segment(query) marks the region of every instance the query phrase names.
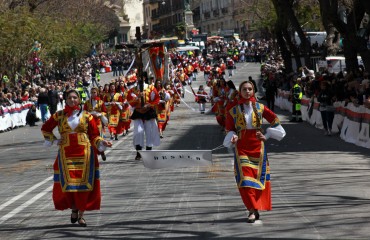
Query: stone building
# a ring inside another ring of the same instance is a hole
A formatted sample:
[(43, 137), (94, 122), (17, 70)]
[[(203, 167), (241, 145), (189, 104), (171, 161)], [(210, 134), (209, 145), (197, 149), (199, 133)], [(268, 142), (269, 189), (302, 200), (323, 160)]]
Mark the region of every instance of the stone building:
[(121, 0), (121, 2), (116, 2), (116, 4), (111, 4), (108, 2), (105, 4), (109, 7), (115, 10), (116, 14), (120, 20), (120, 26), (117, 37), (116, 37), (110, 41), (110, 44), (118, 44), (126, 42), (127, 43), (131, 43), (135, 38), (136, 28), (137, 26), (142, 27), (144, 23), (143, 10), (143, 2), (140, 0)]

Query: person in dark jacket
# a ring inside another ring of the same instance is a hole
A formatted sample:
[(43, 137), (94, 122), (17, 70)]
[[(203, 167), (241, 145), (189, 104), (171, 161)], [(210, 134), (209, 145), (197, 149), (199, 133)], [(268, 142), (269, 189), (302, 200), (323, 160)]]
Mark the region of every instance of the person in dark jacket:
[(55, 85), (52, 84), (50, 90), (48, 91), (49, 105), (49, 110), (51, 115), (53, 115), (57, 110), (57, 106), (59, 102), (59, 96), (58, 92), (55, 88)]
[(40, 91), (39, 96), (38, 94), (37, 107), (40, 109), (41, 113), (41, 119), (43, 123), (46, 122), (47, 118), (48, 107), (49, 103), (49, 98), (45, 88), (41, 88)]
[(328, 84), (325, 80), (324, 82), (321, 83), (321, 90), (318, 95), (317, 99), (320, 104), (319, 109), (319, 110), (321, 114), (323, 124), (325, 131), (325, 135), (326, 135), (330, 136), (331, 134), (332, 125), (334, 117), (333, 96)]
[(278, 94), (276, 82), (274, 79), (270, 79), (266, 80), (266, 91), (265, 96), (266, 94), (267, 107), (273, 111), (274, 111), (274, 108), (275, 98), (277, 95)]
[(34, 105), (32, 105), (30, 109), (28, 111), (26, 117), (26, 124), (27, 124), (32, 127), (32, 126), (36, 126), (36, 124), (34, 124), (40, 120), (36, 115), (36, 106)]

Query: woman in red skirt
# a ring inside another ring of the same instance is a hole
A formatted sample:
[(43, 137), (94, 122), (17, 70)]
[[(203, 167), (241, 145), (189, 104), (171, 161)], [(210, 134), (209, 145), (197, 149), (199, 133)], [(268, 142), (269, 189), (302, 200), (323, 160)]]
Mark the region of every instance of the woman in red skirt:
[[(252, 223), (259, 219), (259, 211), (262, 210), (268, 211), (272, 209), (271, 200), (270, 169), (264, 142), (270, 138), (281, 140), (286, 134), (276, 114), (262, 104), (256, 101), (254, 88), (252, 82), (246, 81), (241, 83), (239, 90), (239, 99), (235, 101), (226, 112), (226, 129), (228, 132), (223, 144), (227, 147), (235, 146), (234, 163), (235, 177), (240, 194), (244, 204), (249, 211), (248, 222)], [(261, 127), (263, 117), (270, 123), (270, 127), (266, 129), (266, 133), (263, 133)]]
[[(59, 210), (72, 209), (71, 220), (72, 223), (78, 222), (82, 226), (86, 226), (86, 222), (83, 217), (84, 211), (100, 209), (101, 197), (99, 175), (99, 166), (97, 154), (94, 150), (94, 146), (100, 151), (104, 151), (107, 147), (111, 147), (113, 143), (106, 141), (100, 137), (100, 133), (93, 116), (82, 109), (80, 96), (76, 90), (71, 90), (67, 93), (66, 106), (64, 109), (53, 114), (44, 124), (41, 129), (44, 137), (46, 146), (50, 146), (54, 143), (59, 144), (59, 149), (57, 157), (54, 163), (54, 176), (53, 199), (55, 209)], [(60, 138), (58, 141), (53, 132), (54, 127), (58, 127)]]

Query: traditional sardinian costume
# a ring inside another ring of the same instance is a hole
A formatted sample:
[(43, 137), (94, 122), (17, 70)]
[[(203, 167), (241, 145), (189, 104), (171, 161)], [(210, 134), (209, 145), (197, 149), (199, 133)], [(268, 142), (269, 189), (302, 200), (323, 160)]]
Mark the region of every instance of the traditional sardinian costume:
[[(235, 147), (234, 164), (235, 177), (238, 188), (243, 201), (247, 209), (262, 210), (272, 210), (271, 198), (270, 169), (264, 142), (257, 139), (256, 134), (262, 124), (263, 117), (270, 123), (270, 127), (266, 131), (265, 137), (280, 140), (285, 136), (285, 131), (282, 127), (278, 118), (273, 112), (262, 104), (257, 102), (247, 102), (242, 99), (235, 102), (234, 106), (230, 107), (227, 112), (226, 121), (226, 130), (230, 132), (225, 136), (224, 146), (231, 147), (231, 138), (235, 133), (238, 137)], [(253, 109), (254, 104), (261, 123), (257, 123), (257, 118)]]
[(57, 140), (53, 133), (53, 129), (57, 126), (62, 139), (59, 145), (59, 151), (53, 167), (54, 171), (54, 176), (53, 199), (56, 210), (75, 209), (79, 209), (80, 211), (100, 209), (101, 200), (101, 196), (99, 174), (99, 165), (97, 156), (92, 147), (96, 147), (103, 152), (105, 148), (102, 143), (103, 139), (99, 135), (99, 130), (92, 115), (85, 111), (71, 111), (61, 110), (52, 115), (44, 124), (41, 129), (45, 139), (45, 145), (50, 146)]
[(157, 104), (155, 108), (156, 108), (158, 129), (164, 131), (166, 127), (168, 119), (168, 111), (169, 105), (170, 95), (165, 89), (161, 88), (156, 90), (159, 92), (160, 100), (158, 104)]
[(120, 109), (122, 108), (122, 104), (123, 100), (121, 94), (117, 93), (110, 93), (106, 95), (105, 96), (104, 101), (107, 109), (108, 123), (108, 128), (110, 133), (115, 135), (119, 133), (117, 133), (117, 129), (119, 124), (120, 114)]
[[(94, 98), (96, 99), (91, 98), (87, 101), (84, 104), (84, 110), (87, 111), (92, 114), (101, 114), (100, 117), (96, 116), (93, 116), (100, 133), (100, 136), (103, 137), (103, 125), (107, 124), (108, 120), (107, 121), (106, 114), (107, 110), (105, 106), (104, 101), (102, 100), (98, 97)], [(102, 154), (96, 148), (95, 150), (97, 153)]]
[(131, 115), (131, 111), (130, 106), (127, 100), (128, 90), (126, 90), (126, 89), (122, 91), (122, 94), (123, 106), (120, 112), (120, 117), (118, 129), (119, 134), (123, 132), (127, 131), (130, 129), (131, 121), (130, 117)]
[[(158, 128), (156, 120), (157, 115), (155, 109), (160, 100), (159, 94), (154, 86), (145, 84), (143, 92), (143, 99), (144, 103), (141, 102), (139, 86), (130, 89), (128, 94), (127, 99), (130, 104), (134, 109), (133, 114), (130, 116), (134, 123), (134, 132), (133, 143), (137, 150), (141, 150), (145, 145), (147, 148), (151, 148), (154, 146), (160, 146), (160, 137)], [(144, 104), (149, 104), (151, 106), (148, 108), (143, 108)], [(144, 140), (147, 142), (144, 145)]]

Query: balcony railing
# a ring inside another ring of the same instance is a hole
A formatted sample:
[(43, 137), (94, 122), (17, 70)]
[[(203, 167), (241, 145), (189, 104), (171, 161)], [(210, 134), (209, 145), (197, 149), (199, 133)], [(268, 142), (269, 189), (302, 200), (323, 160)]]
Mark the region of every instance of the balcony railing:
[(218, 9), (217, 10), (213, 10), (213, 16), (217, 17), (218, 15), (219, 17), (220, 13)]

